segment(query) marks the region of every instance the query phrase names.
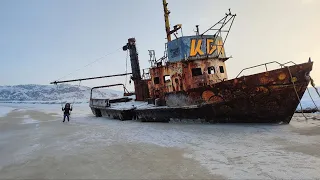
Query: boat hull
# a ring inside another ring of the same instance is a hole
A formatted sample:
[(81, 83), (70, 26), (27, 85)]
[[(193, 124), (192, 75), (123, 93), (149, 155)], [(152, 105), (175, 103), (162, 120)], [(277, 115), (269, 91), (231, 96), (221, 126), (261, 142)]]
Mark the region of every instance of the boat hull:
[[(171, 93), (166, 95), (166, 102), (174, 101), (177, 102), (177, 99), (189, 99), (179, 104), (179, 105), (144, 108), (138, 108), (130, 111), (128, 118), (137, 117), (142, 121), (147, 122), (168, 122), (171, 118), (186, 119), (202, 119), (205, 121), (215, 123), (279, 123), (281, 122), (286, 124), (290, 123), (292, 117), (309, 83), (310, 79), (309, 74), (312, 69), (313, 62), (285, 67), (275, 70), (242, 77), (221, 82), (212, 85), (190, 90), (186, 92), (182, 91)], [(101, 114), (110, 114), (113, 110), (104, 109), (105, 113)], [(129, 113), (119, 109), (117, 113)]]
[[(208, 122), (215, 123), (289, 123), (294, 113), (299, 102), (292, 86), (289, 85), (277, 90), (277, 92), (273, 91), (268, 94), (257, 96), (247, 96), (234, 98), (233, 100), (215, 103), (189, 107), (161, 108), (141, 109), (135, 110), (136, 113), (139, 119), (146, 122), (168, 122), (170, 118), (187, 119), (203, 119)], [(301, 98), (307, 86), (307, 83), (296, 84), (299, 97)]]
[(117, 119), (123, 121), (128, 120), (132, 120), (136, 113), (135, 113), (134, 109), (125, 109), (127, 110), (119, 109), (115, 109), (100, 107), (95, 106), (91, 106), (92, 113), (97, 117), (107, 117), (113, 119)]

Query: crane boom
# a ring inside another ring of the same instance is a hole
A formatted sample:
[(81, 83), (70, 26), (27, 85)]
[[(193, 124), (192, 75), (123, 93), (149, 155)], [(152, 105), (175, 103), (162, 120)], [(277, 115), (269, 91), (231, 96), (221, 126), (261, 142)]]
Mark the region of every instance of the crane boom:
[(70, 80), (60, 81), (56, 81), (49, 83), (52, 84), (58, 84), (70, 82), (80, 81), (89, 80), (104, 78), (114, 77), (119, 76), (123, 76), (133, 74), (131, 73), (125, 73), (123, 74), (108, 75), (106, 76), (92, 77), (88, 78), (76, 79)]

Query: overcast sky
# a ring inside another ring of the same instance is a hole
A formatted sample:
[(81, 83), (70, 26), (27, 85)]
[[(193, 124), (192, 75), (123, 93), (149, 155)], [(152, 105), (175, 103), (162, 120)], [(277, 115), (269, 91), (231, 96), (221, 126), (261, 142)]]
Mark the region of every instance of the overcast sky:
[[(163, 56), (165, 36), (162, 0), (23, 0), (0, 0), (0, 7), (0, 85), (33, 84), (47, 84), (68, 74), (67, 79), (125, 73), (126, 53), (121, 49), (129, 37), (136, 37), (141, 68), (149, 67), (149, 60), (148, 49), (155, 49), (157, 58)], [(226, 0), (222, 1), (208, 0), (168, 0), (169, 5), (171, 26), (178, 24), (183, 24), (183, 35), (194, 35), (195, 25), (200, 24), (200, 32), (205, 30), (223, 17), (230, 7), (237, 16), (225, 46), (227, 56), (233, 56), (227, 62), (227, 71), (229, 78), (235, 77), (243, 68), (271, 61), (304, 63), (311, 57), (314, 62), (314, 68), (311, 74), (315, 80), (316, 84), (320, 85), (320, 0)], [(119, 82), (124, 83), (124, 77), (83, 82), (82, 84), (89, 86), (108, 84)], [(88, 67), (83, 66), (101, 57), (105, 57)], [(130, 73), (130, 63), (128, 67)]]

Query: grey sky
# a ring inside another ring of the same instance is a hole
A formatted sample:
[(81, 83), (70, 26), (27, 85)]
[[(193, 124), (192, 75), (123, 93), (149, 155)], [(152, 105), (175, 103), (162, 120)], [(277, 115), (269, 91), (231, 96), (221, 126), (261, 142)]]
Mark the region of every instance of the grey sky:
[[(45, 84), (62, 77), (111, 52), (117, 51), (86, 68), (82, 69), (63, 79), (69, 79), (123, 73), (125, 69), (126, 53), (119, 49), (126, 43), (128, 38), (136, 37), (141, 66), (145, 68), (149, 67), (148, 58), (148, 49), (154, 49), (158, 59), (163, 55), (165, 39), (164, 20), (161, 0), (89, 0), (1, 0), (0, 5), (0, 20), (1, 24), (0, 33), (0, 85), (29, 84)], [(171, 13), (170, 20), (171, 26), (179, 23), (183, 24), (183, 35), (193, 35), (196, 23), (200, 25), (200, 31), (203, 31), (224, 16), (229, 7), (237, 16), (225, 46), (226, 54), (234, 57), (227, 61), (227, 71), (229, 78), (235, 77), (242, 68), (274, 60), (281, 62), (293, 61), (299, 63), (306, 62), (310, 56), (315, 61), (314, 68), (311, 74), (319, 86), (320, 82), (320, 0), (226, 0), (222, 1), (206, 0), (168, 0)], [(124, 78), (118, 78), (90, 81), (82, 83), (89, 86), (115, 83), (119, 81), (124, 83)]]

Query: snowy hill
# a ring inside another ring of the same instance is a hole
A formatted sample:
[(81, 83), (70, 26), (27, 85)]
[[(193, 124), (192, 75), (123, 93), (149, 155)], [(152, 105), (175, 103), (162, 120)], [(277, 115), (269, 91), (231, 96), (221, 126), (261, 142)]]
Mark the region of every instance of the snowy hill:
[[(309, 87), (308, 89), (309, 89), (310, 95), (309, 94), (308, 91), (306, 91), (301, 100), (301, 102), (303, 109), (310, 108), (315, 108), (315, 106), (312, 100), (313, 98), (314, 101), (315, 103), (320, 109), (320, 98), (319, 96), (313, 87)], [(320, 89), (318, 86), (317, 88), (320, 94)], [(300, 109), (300, 106), (298, 106), (297, 109)], [(310, 97), (311, 94), (312, 99), (311, 98)]]
[[(90, 98), (90, 87), (82, 86), (79, 87), (77, 86), (66, 84), (60, 84), (58, 90), (55, 85), (41, 85), (30, 84), (26, 85), (6, 86), (0, 86), (0, 102), (9, 102), (32, 103), (62, 103), (69, 102), (82, 103), (87, 102)], [(95, 89), (93, 95), (94, 98), (114, 98), (122, 96), (122, 92), (114, 90), (108, 89), (101, 89), (99, 90)], [(315, 106), (312, 101), (307, 91), (306, 91), (301, 101), (303, 108), (314, 108)], [(320, 99), (313, 87), (309, 87), (310, 94), (318, 107), (320, 107)], [(296, 109), (300, 109), (299, 105)], [(320, 91), (319, 87), (316, 88)]]
[[(27, 85), (4, 86), (0, 86), (0, 102), (31, 102), (56, 103), (67, 102), (65, 101), (71, 102), (75, 101), (77, 103), (83, 102), (87, 102), (90, 98), (90, 94), (91, 88), (84, 86), (77, 86), (65, 84), (58, 85), (58, 89), (56, 85), (43, 85), (29, 84)], [(93, 95), (94, 98), (113, 98), (121, 96), (122, 92), (117, 91), (108, 89), (100, 90), (95, 89)]]

